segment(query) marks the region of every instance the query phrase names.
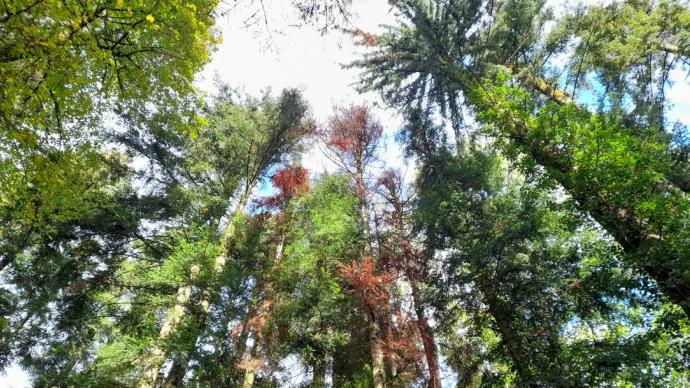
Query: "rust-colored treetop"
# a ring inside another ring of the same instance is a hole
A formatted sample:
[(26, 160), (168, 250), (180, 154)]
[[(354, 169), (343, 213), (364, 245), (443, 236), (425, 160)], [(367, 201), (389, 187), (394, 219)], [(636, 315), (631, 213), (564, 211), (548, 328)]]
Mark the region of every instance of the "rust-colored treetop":
[(328, 127), (323, 135), (330, 148), (339, 153), (348, 155), (365, 160), (372, 157), (382, 133), (383, 128), (379, 121), (374, 118), (369, 108), (363, 105), (353, 105), (348, 107), (342, 107), (336, 110), (329, 120)]
[(261, 206), (274, 207), (278, 207), (286, 203), (290, 198), (295, 197), (308, 191), (309, 189), (309, 170), (299, 165), (293, 165), (291, 166), (286, 166), (280, 169), (272, 176), (271, 180), (274, 187), (278, 189), (278, 194), (267, 198), (260, 199), (257, 203)]

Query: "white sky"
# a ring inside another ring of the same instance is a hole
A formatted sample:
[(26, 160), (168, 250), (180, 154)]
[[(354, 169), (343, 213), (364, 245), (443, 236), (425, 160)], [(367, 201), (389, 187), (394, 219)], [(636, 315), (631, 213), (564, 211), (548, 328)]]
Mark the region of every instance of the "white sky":
[[(312, 114), (319, 123), (324, 123), (331, 114), (334, 106), (365, 103), (369, 105), (384, 126), (385, 151), (381, 158), (388, 160), (390, 166), (400, 167), (402, 160), (399, 148), (394, 146), (393, 137), (402, 122), (390, 109), (383, 109), (379, 98), (376, 94), (359, 95), (353, 86), (357, 79), (357, 69), (345, 70), (341, 67), (356, 58), (356, 49), (350, 37), (334, 32), (322, 37), (314, 27), (290, 28), (289, 24), (295, 21), (289, 1), (266, 2), (269, 27), (279, 30), (271, 33), (276, 50), (264, 49), (265, 43), (269, 38), (262, 20), (250, 29), (243, 28), (242, 21), (254, 12), (254, 8), (245, 9), (231, 14), (218, 21), (223, 33), (223, 42), (202, 75), (199, 84), (206, 91), (213, 92), (216, 77), (255, 96), (269, 86), (275, 94), (284, 88), (296, 87), (302, 90), (312, 109)], [(379, 25), (394, 22), (386, 0), (355, 1), (353, 26), (374, 33), (381, 30)], [(313, 172), (331, 171), (333, 167), (314, 145), (303, 157), (302, 163)]]
[[(367, 103), (374, 107), (374, 111), (384, 126), (385, 151), (381, 155), (388, 167), (402, 167), (403, 161), (399, 148), (394, 144), (393, 137), (399, 128), (401, 121), (394, 113), (381, 107), (380, 99), (375, 95), (358, 95), (352, 86), (357, 78), (357, 70), (342, 70), (341, 65), (355, 59), (355, 48), (349, 38), (338, 34), (322, 36), (312, 27), (295, 28), (285, 27), (290, 15), (289, 2), (284, 0), (266, 1), (269, 25), (275, 29), (281, 29), (283, 33), (272, 32), (277, 52), (261, 48), (267, 36), (260, 25), (249, 30), (241, 27), (243, 22), (252, 10), (246, 9), (233, 12), (218, 21), (223, 37), (223, 42), (214, 54), (213, 59), (200, 76), (198, 85), (209, 93), (213, 91), (213, 81), (216, 76), (233, 86), (243, 88), (248, 94), (257, 95), (264, 89), (270, 86), (275, 93), (286, 87), (297, 87), (302, 89), (307, 100), (311, 104), (313, 116), (322, 124), (331, 113), (334, 105), (343, 105), (353, 103)], [(394, 22), (386, 0), (354, 0), (354, 26), (372, 33), (380, 31), (379, 24), (390, 24)], [(682, 74), (678, 72), (672, 77), (677, 84), (668, 92), (669, 100), (678, 102), (671, 112), (670, 117), (690, 124), (690, 86)], [(0, 387), (21, 388), (29, 386), (27, 375), (15, 364), (0, 376)], [(312, 171), (320, 172), (329, 167), (322, 154), (314, 147), (303, 156), (303, 164)], [(549, 4), (559, 6), (566, 3), (561, 0), (550, 0)], [(257, 31), (264, 32), (260, 37), (255, 36)], [(597, 0), (588, 0), (590, 4)]]

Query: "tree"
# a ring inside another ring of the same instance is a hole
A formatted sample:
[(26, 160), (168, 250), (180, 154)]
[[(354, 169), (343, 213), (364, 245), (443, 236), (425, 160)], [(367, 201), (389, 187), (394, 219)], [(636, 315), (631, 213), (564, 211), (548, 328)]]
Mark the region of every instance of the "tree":
[[(589, 212), (624, 248), (628, 262), (653, 277), (668, 298), (688, 312), (690, 286), (686, 280), (689, 267), (685, 258), (687, 240), (683, 226), (687, 217), (688, 197), (678, 186), (670, 182), (673, 166), (667, 143), (660, 142), (655, 128), (632, 125), (614, 111), (595, 114), (577, 106), (558, 89), (538, 75), (551, 55), (562, 51), (562, 40), (540, 42), (536, 37), (549, 13), (542, 11), (543, 2), (525, 1), (452, 3), (438, 2), (402, 1), (395, 4), (405, 22), (402, 27), (394, 27), (377, 39), (374, 51), (353, 65), (366, 69), (362, 81), (366, 88), (381, 91), (388, 100), (411, 111), (426, 101), (449, 113), (457, 129), (462, 123), (463, 106), (473, 110), (492, 136), (507, 140), (498, 143), (512, 159), (524, 161), (525, 171), (536, 173), (535, 164), (543, 166), (549, 178), (563, 186), (583, 210)], [(598, 168), (603, 160), (607, 168)], [(551, 128), (560, 128), (557, 135)]]
[[(72, 125), (97, 117), (111, 107), (111, 97), (118, 97), (123, 104), (129, 101), (144, 101), (156, 94), (162, 104), (173, 102), (177, 97), (191, 91), (191, 82), (195, 72), (208, 60), (211, 47), (217, 40), (212, 30), (216, 1), (178, 1), (150, 4), (134, 1), (97, 1), (80, 4), (38, 0), (5, 2), (0, 9), (0, 33), (3, 37), (0, 60), (3, 124), (6, 136), (25, 148), (35, 148), (37, 138), (28, 135), (34, 132), (39, 138), (54, 133), (73, 131)], [(77, 131), (87, 129), (78, 125)], [(176, 55), (184, 51), (184, 56)]]
[[(338, 107), (323, 128), (317, 130), (300, 92), (292, 89), (251, 99), (221, 84), (215, 96), (202, 99), (190, 83), (217, 41), (212, 22), (219, 2), (187, 2), (9, 0), (0, 5), (0, 243), (0, 368), (18, 361), (38, 386), (168, 387), (185, 386), (296, 386), (326, 387), (441, 386), (441, 370), (453, 369), (459, 386), (684, 386), (690, 384), (689, 272), (688, 130), (667, 118), (669, 73), (683, 71), (688, 51), (688, 9), (680, 0), (627, 0), (606, 6), (577, 7), (556, 19), (542, 0), (392, 0), (402, 24), (378, 36), (359, 30), (351, 31), (370, 51), (353, 65), (364, 68), (363, 81), (403, 112), (406, 120), (399, 133), (406, 156), (418, 162), (413, 186), (393, 169), (376, 174), (383, 128), (369, 106)], [(298, 1), (292, 2), (304, 23), (344, 28), (351, 0)], [(315, 133), (341, 173), (314, 177), (299, 163), (304, 141)], [(263, 2), (255, 1), (258, 18), (269, 28)]]
[[(161, 110), (182, 105), (190, 92), (193, 74), (206, 62), (216, 38), (212, 30), (216, 2), (168, 2), (149, 5), (142, 2), (66, 2), (34, 0), (4, 2), (0, 7), (0, 176), (0, 268), (3, 279), (14, 291), (3, 293), (4, 297), (23, 301), (5, 313), (9, 327), (2, 351), (23, 354), (25, 365), (45, 372), (41, 378), (45, 384), (62, 380), (86, 353), (93, 334), (89, 327), (98, 319), (99, 305), (93, 298), (109, 283), (132, 242), (151, 243), (138, 229), (141, 219), (156, 220), (166, 208), (152, 197), (139, 198), (131, 187), (128, 156), (114, 150), (104, 135), (108, 113), (118, 106), (125, 111), (149, 101), (158, 101)], [(30, 354), (40, 347), (54, 349), (40, 357)], [(54, 327), (55, 337), (40, 335), (46, 327)], [(56, 343), (57, 333), (65, 336), (62, 344)], [(180, 49), (186, 52), (186, 57), (175, 54)]]
[(346, 292), (348, 286), (337, 273), (340, 266), (359, 256), (361, 243), (357, 214), (357, 197), (352, 193), (349, 180), (340, 176), (326, 176), (321, 179), (310, 193), (292, 202), (284, 214), (287, 240), (284, 262), (276, 271), (276, 286), (278, 295), (275, 315), (282, 342), (286, 345), (285, 354), (298, 354), (301, 362), (311, 369), (312, 375), (311, 387), (324, 387), (332, 358), (332, 378), (335, 384), (341, 379), (347, 382), (351, 376), (345, 368), (337, 367), (338, 357), (348, 363), (355, 364), (354, 368), (362, 368), (365, 361), (359, 364), (356, 359), (359, 328), (366, 327), (366, 318), (354, 308), (355, 302), (350, 294)]
[(665, 356), (658, 357), (653, 349), (659, 345), (655, 324), (664, 320), (663, 306), (655, 297), (655, 291), (643, 277), (621, 266), (618, 249), (566, 201), (561, 203), (543, 187), (526, 181), (494, 153), (472, 146), (453, 155), (446, 151), (426, 160), (417, 181), (419, 193), (415, 218), (418, 230), (426, 236), (427, 249), (442, 256), (432, 268), (430, 278), (436, 290), (434, 297), (443, 346), (451, 363), (465, 383), (510, 381), (519, 385), (595, 385), (610, 381), (640, 381), (648, 377), (680, 384), (686, 376), (674, 381), (674, 372), (650, 373), (656, 377), (631, 376), (646, 369), (648, 363), (665, 364)]
[[(364, 245), (361, 252), (361, 264), (371, 263), (374, 253), (371, 237), (369, 212), (367, 198), (369, 191), (365, 181), (365, 169), (375, 156), (382, 130), (381, 124), (373, 118), (369, 110), (364, 106), (352, 106), (338, 109), (330, 119), (328, 126), (321, 134), (323, 140), (327, 146), (332, 157), (352, 180), (359, 203), (358, 208), (359, 222), (362, 233), (362, 241)], [(382, 388), (386, 381), (384, 360), (383, 337), (381, 330), (383, 317), (378, 316), (378, 311), (365, 301), (365, 305), (368, 306), (369, 334), (373, 380), (375, 388)], [(357, 262), (350, 268), (357, 273)]]
[[(76, 153), (92, 148), (101, 140), (97, 134), (106, 126), (103, 117), (117, 105), (123, 110), (140, 105), (145, 101), (158, 101), (161, 109), (176, 105), (192, 91), (191, 84), (193, 75), (208, 59), (209, 52), (216, 39), (212, 31), (215, 2), (169, 2), (147, 5), (142, 2), (94, 2), (75, 4), (53, 1), (6, 1), (0, 7), (0, 80), (0, 108), (2, 132), (0, 143), (2, 185), (0, 189), (7, 202), (40, 204), (44, 192), (27, 186), (27, 182), (39, 177), (35, 172), (42, 171), (70, 183), (70, 165)], [(25, 216), (21, 212), (3, 221), (16, 223), (26, 230), (42, 228), (36, 221), (50, 222), (44, 214), (52, 214), (56, 217), (70, 217), (70, 205), (66, 200), (64, 204), (51, 209), (35, 206), (35, 217)], [(56, 183), (42, 181), (30, 183), (35, 187), (45, 187)], [(176, 55), (177, 49), (186, 52), (186, 56)], [(65, 197), (53, 196), (58, 201)]]
[(432, 388), (441, 387), (440, 369), (438, 351), (433, 332), (428, 320), (424, 290), (425, 284), (429, 282), (429, 258), (419, 242), (414, 240), (409, 217), (413, 209), (413, 202), (414, 196), (409, 193), (410, 188), (404, 186), (402, 176), (396, 170), (386, 170), (379, 179), (377, 192), (383, 199), (386, 206), (379, 222), (377, 237), (383, 267), (388, 271), (394, 274), (401, 274), (410, 285), (412, 300), (412, 309), (416, 317), (414, 323), (423, 346), (429, 377), (428, 386)]
[[(270, 169), (283, 161), (295, 150), (303, 136), (309, 133), (310, 127), (305, 120), (306, 106), (299, 93), (294, 90), (285, 90), (279, 99), (273, 100), (267, 95), (262, 101), (247, 100), (245, 107), (233, 103), (228, 94), (221, 94), (220, 99), (213, 108), (209, 121), (210, 125), (220, 129), (234, 143), (227, 143), (227, 149), (220, 148), (221, 152), (229, 152), (237, 161), (231, 171), (235, 173), (239, 171), (237, 178), (240, 187), (230, 194), (237, 202), (228, 215), (229, 222), (224, 231), (224, 245), (227, 249), (234, 233), (236, 218), (241, 217), (244, 212), (253, 189), (264, 177)], [(183, 313), (192, 293), (191, 284), (178, 288), (177, 303), (167, 316), (161, 327), (160, 339), (165, 340), (176, 331)], [(154, 386), (158, 378), (159, 370), (165, 358), (164, 352), (155, 345), (151, 351), (152, 356), (141, 382), (143, 386)], [(181, 359), (175, 362), (168, 375), (180, 380), (183, 376), (189, 360), (183, 355)], [(229, 252), (219, 254), (213, 268), (213, 273), (220, 275), (224, 270)], [(208, 310), (214, 289), (203, 289), (203, 310)], [(197, 321), (198, 328), (202, 329), (205, 323), (207, 311), (202, 311)], [(221, 182), (231, 181), (221, 175)], [(189, 346), (195, 346), (195, 340)]]
[[(61, 173), (48, 177), (43, 174), (54, 173), (49, 159), (45, 160), (46, 169), (33, 171), (22, 184), (28, 186), (30, 192), (22, 199), (15, 197), (3, 207), (4, 214), (25, 221), (3, 227), (3, 283), (10, 286), (2, 294), (3, 304), (2, 363), (4, 367), (9, 360), (20, 360), (28, 367), (43, 372), (46, 385), (57, 380), (69, 372), (76, 362), (86, 356), (86, 347), (93, 335), (89, 327), (98, 317), (99, 309), (94, 299), (95, 295), (109, 283), (130, 243), (141, 238), (137, 228), (140, 220), (155, 211), (156, 205), (148, 206), (138, 199), (129, 183), (130, 175), (126, 167), (127, 158), (120, 153), (83, 149), (64, 154), (54, 159)], [(50, 349), (39, 357), (33, 354), (42, 347)], [(26, 212), (25, 218), (15, 212)], [(63, 353), (70, 354), (66, 360)]]

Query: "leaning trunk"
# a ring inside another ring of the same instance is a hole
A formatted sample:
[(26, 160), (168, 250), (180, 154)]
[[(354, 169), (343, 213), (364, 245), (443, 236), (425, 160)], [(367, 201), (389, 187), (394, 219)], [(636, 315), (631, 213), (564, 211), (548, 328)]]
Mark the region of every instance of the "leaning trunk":
[[(187, 305), (191, 297), (192, 287), (189, 285), (178, 288), (176, 298), (176, 304), (168, 314), (164, 322), (159, 335), (159, 339), (164, 340), (172, 333), (176, 330), (184, 314)], [(156, 346), (152, 350), (148, 359), (145, 363), (143, 377), (139, 384), (139, 388), (151, 388), (155, 387), (159, 376), (159, 370), (165, 359), (165, 353), (160, 347)]]
[[(549, 175), (559, 182), (573, 198), (581, 209), (589, 213), (622, 247), (630, 261), (644, 271), (655, 280), (660, 290), (673, 302), (683, 309), (687, 316), (690, 316), (690, 281), (687, 276), (690, 266), (687, 265), (683, 254), (689, 247), (687, 240), (671, 241), (674, 233), (681, 233), (673, 230), (665, 230), (666, 225), (653, 225), (649, 219), (638, 218), (636, 204), (617, 203), (609, 199), (621, 188), (595, 182), (585, 186), (577, 178), (577, 165), (571, 154), (563, 150), (560, 143), (548, 139), (544, 140), (534, 134), (532, 128), (525, 123), (522, 118), (507, 108), (501, 106), (490, 96), (471, 96), (478, 109), (490, 108), (498, 114), (494, 121), (499, 135), (508, 137), (539, 164), (545, 168)], [(674, 206), (680, 210), (688, 207), (688, 195), (666, 179), (661, 179), (647, 188), (648, 192), (663, 193), (669, 200), (662, 206)], [(682, 212), (679, 217), (687, 217)]]
[[(564, 91), (557, 88), (542, 78), (531, 74), (527, 69), (522, 69), (515, 65), (510, 67), (514, 74), (534, 90), (550, 100), (560, 105), (564, 105), (573, 103), (572, 98)], [(670, 170), (665, 173), (669, 182), (685, 193), (690, 193), (690, 172), (682, 166), (674, 166)], [(672, 48), (678, 46), (663, 44), (660, 47), (661, 51), (677, 54), (677, 51), (672, 51)]]
[(254, 342), (250, 351), (249, 358), (245, 360), (245, 373), (242, 388), (252, 388), (255, 378), (256, 371), (258, 364), (256, 357), (257, 350), (258, 344), (258, 339), (254, 337)]
[[(183, 387), (183, 380), (186, 373), (190, 358), (188, 354), (187, 356), (181, 357), (174, 360), (169, 372), (162, 385), (163, 388)], [(202, 299), (199, 304), (200, 304), (202, 314), (197, 317), (196, 326), (200, 330), (204, 327), (210, 306), (210, 291), (204, 291)], [(192, 345), (196, 348), (196, 343)], [(195, 350), (192, 354), (196, 353)]]
[[(252, 346), (248, 356), (244, 361), (245, 373), (243, 384), (243, 388), (250, 388), (253, 384), (255, 377), (256, 370), (260, 364), (260, 360), (257, 356), (260, 341), (262, 336), (261, 327), (248, 327), (253, 331), (254, 337)], [(257, 283), (257, 289), (266, 293), (263, 300), (256, 309), (255, 313), (261, 316), (264, 320), (270, 317), (272, 313), (270, 304), (265, 301), (270, 299), (273, 287), (269, 277), (268, 281), (263, 283), (263, 288)], [(285, 236), (280, 236), (276, 245), (274, 269), (278, 267), (282, 261), (284, 249)]]

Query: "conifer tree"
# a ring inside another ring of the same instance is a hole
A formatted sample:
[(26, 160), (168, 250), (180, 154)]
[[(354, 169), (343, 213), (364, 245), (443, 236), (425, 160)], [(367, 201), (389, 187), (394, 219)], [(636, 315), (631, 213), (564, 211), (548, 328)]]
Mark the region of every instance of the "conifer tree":
[[(393, 105), (404, 107), (408, 112), (431, 105), (451, 117), (459, 139), (464, 113), (473, 112), (510, 158), (520, 162), (525, 171), (539, 177), (538, 165), (543, 167), (548, 177), (564, 187), (582, 210), (587, 212), (609, 232), (625, 250), (629, 264), (654, 278), (667, 297), (689, 313), (690, 285), (687, 280), (688, 268), (685, 224), (688, 217), (688, 197), (679, 184), (672, 183), (677, 176), (669, 143), (658, 139), (658, 128), (633, 122), (616, 109), (593, 113), (577, 105), (547, 78), (550, 67), (547, 59), (564, 51), (564, 39), (543, 40), (538, 38), (550, 16), (541, 1), (467, 2), (419, 1), (394, 2), (403, 26), (390, 28), (384, 35), (365, 40), (365, 44), (374, 45), (373, 50), (353, 65), (364, 68), (362, 83), (365, 89), (380, 91)], [(680, 33), (672, 39), (682, 41), (684, 35)], [(661, 13), (671, 3), (659, 7)]]

